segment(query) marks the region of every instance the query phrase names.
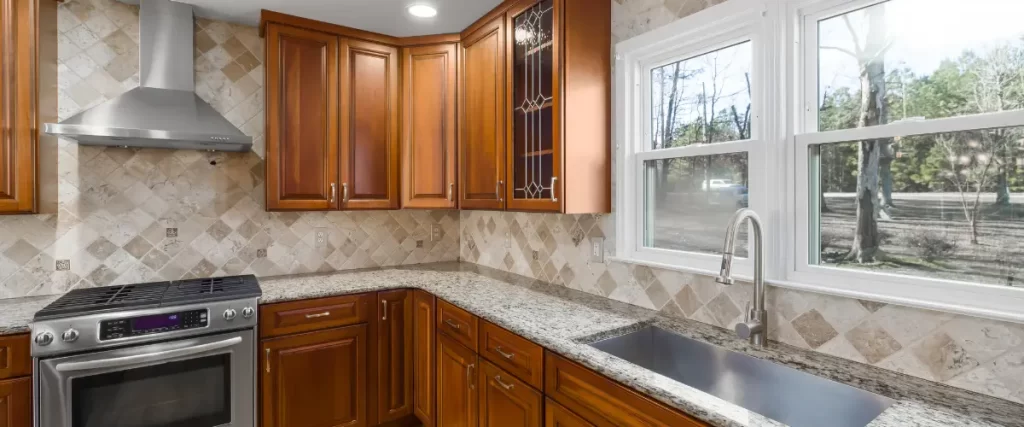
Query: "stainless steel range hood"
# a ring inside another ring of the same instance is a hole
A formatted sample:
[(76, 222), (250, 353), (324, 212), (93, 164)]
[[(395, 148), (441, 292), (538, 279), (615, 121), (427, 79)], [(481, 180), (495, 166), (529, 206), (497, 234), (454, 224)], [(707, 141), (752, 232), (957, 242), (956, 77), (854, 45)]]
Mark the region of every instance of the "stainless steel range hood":
[(193, 15), (191, 6), (167, 0), (140, 0), (140, 86), (58, 123), (45, 123), (44, 132), (73, 139), (84, 145), (115, 146), (128, 146), (148, 148), (191, 149), (243, 152), (251, 150), (252, 138), (244, 134), (208, 104), (195, 94), (193, 52)]

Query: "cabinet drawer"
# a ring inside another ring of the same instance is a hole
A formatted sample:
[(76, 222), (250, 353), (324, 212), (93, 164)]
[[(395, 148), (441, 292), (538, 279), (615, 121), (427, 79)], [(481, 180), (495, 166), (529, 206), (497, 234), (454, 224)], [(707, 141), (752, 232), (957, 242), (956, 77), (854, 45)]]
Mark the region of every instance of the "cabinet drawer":
[(545, 400), (545, 427), (593, 427), (593, 425), (549, 398)]
[(30, 352), (30, 343), (28, 334), (19, 334), (21, 335), (0, 336), (0, 379), (4, 379), (30, 375), (32, 367)]
[(552, 353), (546, 352), (545, 394), (557, 402), (596, 426), (603, 427), (632, 426), (696, 427), (702, 427), (706, 425), (590, 370)]
[(479, 354), (499, 367), (505, 370), (534, 387), (539, 389), (543, 387), (543, 365), (544, 351), (542, 347), (524, 338), (486, 321), (480, 321)]
[(373, 293), (272, 304), (260, 307), (260, 317), (259, 322), (260, 334), (263, 338), (330, 328), (368, 322), (371, 319), (376, 297)]
[(481, 361), (481, 375), (479, 379), (480, 398), (479, 427), (502, 427), (507, 426), (542, 427), (544, 418), (543, 409), (543, 395), (538, 391), (487, 361)]
[(475, 352), (477, 351), (478, 329), (477, 319), (474, 315), (445, 301), (439, 299), (437, 302), (437, 329), (444, 333)]

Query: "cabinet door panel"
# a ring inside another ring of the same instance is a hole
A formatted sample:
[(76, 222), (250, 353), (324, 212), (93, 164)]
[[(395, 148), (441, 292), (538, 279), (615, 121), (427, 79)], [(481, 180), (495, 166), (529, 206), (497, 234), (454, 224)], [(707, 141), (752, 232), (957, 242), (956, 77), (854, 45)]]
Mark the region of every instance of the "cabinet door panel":
[(435, 310), (435, 296), (421, 290), (416, 290), (414, 297), (414, 391), (414, 412), (425, 427), (433, 427), (435, 415), (435, 377), (436, 368), (435, 339), (436, 335), (434, 314)]
[(327, 210), (337, 208), (338, 150), (338, 38), (333, 35), (281, 25), (268, 24), (266, 47), (267, 129), (267, 207), (271, 210)]
[(593, 425), (577, 415), (550, 399), (545, 399), (545, 427), (593, 427)]
[(505, 89), (505, 28), (504, 17), (498, 17), (463, 40), (461, 63), (462, 91), (460, 95), (460, 151), (459, 180), (460, 207), (470, 209), (504, 209), (505, 175)]
[(368, 426), (367, 382), (368, 360), (368, 325), (362, 324), (352, 326), (267, 340), (261, 344), (262, 406), (262, 427), (281, 427)]
[(486, 361), (481, 361), (481, 375), (479, 379), (480, 395), (480, 427), (541, 427), (543, 423), (543, 395), (523, 382), (492, 364)]
[(40, 84), (41, 80), (50, 81), (48, 69), (42, 61), (51, 40), (55, 44), (56, 33), (49, 35), (41, 26), (56, 19), (54, 3), (18, 0), (0, 0), (0, 55), (5, 59), (0, 66), (0, 145), (0, 213), (31, 213), (36, 211), (37, 142), (40, 123), (40, 101), (38, 91), (47, 89)]
[(403, 50), (404, 85), (403, 170), (403, 208), (433, 208), (446, 209), (455, 207), (456, 121), (456, 43), (408, 48)]
[(408, 290), (395, 290), (397, 291), (380, 292), (378, 296), (380, 313), (378, 324), (378, 390), (379, 422), (393, 421), (412, 414), (413, 406), (413, 363), (412, 359), (413, 335), (413, 299), (412, 292)]
[(0, 381), (0, 427), (31, 427), (33, 422), (32, 415), (32, 385), (31, 378), (26, 377), (12, 380)]
[(399, 205), (398, 183), (399, 179), (399, 97), (398, 52), (396, 48), (367, 42), (352, 40), (342, 40), (341, 124), (341, 142), (342, 209), (396, 209)]
[(477, 357), (475, 353), (442, 334), (437, 336), (437, 425), (447, 427), (477, 427), (478, 401), (477, 379), (478, 371)]
[(561, 103), (558, 59), (560, 54), (559, 13), (559, 0), (523, 0), (508, 11), (506, 26), (509, 39), (514, 40), (507, 49), (509, 78), (506, 84), (511, 107), (508, 112), (507, 174), (506, 207), (511, 210), (550, 211), (557, 212), (561, 211), (562, 187)]

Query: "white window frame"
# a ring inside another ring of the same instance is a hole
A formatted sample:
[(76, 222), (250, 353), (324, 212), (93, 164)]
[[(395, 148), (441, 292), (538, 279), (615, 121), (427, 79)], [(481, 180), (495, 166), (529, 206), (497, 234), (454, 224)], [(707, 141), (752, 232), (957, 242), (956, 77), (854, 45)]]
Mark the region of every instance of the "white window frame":
[[(965, 282), (881, 272), (869, 272), (811, 264), (810, 251), (814, 234), (811, 211), (818, 198), (812, 196), (809, 146), (825, 143), (1003, 127), (1024, 126), (1024, 111), (892, 123), (875, 127), (817, 132), (817, 21), (878, 3), (886, 0), (730, 0), (616, 45), (614, 121), (616, 144), (616, 260), (705, 274), (717, 274), (721, 255), (643, 248), (643, 160), (747, 151), (750, 177), (749, 204), (765, 221), (766, 276), (770, 285), (1024, 323), (1024, 288)], [(745, 39), (752, 41), (752, 128), (750, 140), (649, 151), (650, 69), (734, 44)], [(752, 277), (752, 262), (737, 259), (735, 271), (741, 279)]]
[[(663, 159), (737, 153), (748, 153), (748, 203), (751, 208), (764, 210), (766, 187), (764, 177), (764, 157), (768, 131), (765, 118), (765, 90), (768, 77), (761, 74), (761, 65), (771, 41), (764, 38), (764, 3), (754, 0), (733, 0), (717, 7), (708, 9), (616, 45), (616, 99), (615, 112), (617, 147), (616, 181), (620, 183), (617, 201), (616, 258), (629, 262), (706, 273), (716, 273), (721, 261), (721, 254), (682, 251), (644, 246), (645, 223), (644, 218), (644, 162)], [(650, 76), (653, 69), (739, 44), (751, 42), (751, 139), (652, 150), (648, 148), (651, 140), (651, 97)], [(742, 276), (752, 276), (752, 261), (737, 258), (735, 270)]]

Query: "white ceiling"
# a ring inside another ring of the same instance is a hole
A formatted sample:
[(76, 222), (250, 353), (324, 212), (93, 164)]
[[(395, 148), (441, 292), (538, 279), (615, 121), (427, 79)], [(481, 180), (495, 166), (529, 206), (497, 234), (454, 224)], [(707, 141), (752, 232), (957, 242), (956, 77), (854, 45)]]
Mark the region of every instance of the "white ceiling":
[[(459, 32), (497, 5), (502, 0), (175, 0), (195, 6), (194, 10), (196, 15), (213, 19), (256, 25), (259, 21), (260, 10), (265, 9), (341, 25), (400, 37)], [(425, 4), (435, 7), (438, 11), (437, 17), (429, 18), (416, 18), (407, 13), (406, 8), (413, 4)], [(122, 0), (137, 4), (139, 0)]]

